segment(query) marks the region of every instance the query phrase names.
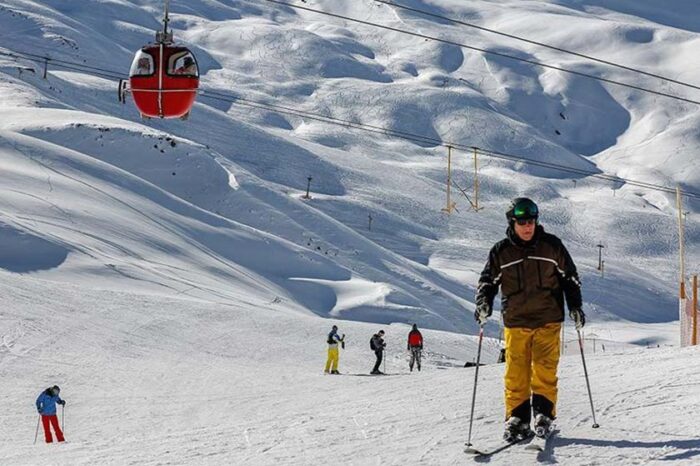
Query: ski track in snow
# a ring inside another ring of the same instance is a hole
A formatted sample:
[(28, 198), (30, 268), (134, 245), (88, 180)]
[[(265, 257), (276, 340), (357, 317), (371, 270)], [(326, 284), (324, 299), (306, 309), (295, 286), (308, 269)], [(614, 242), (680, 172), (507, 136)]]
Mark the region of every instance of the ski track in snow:
[[(16, 335), (13, 346), (23, 348), (22, 353), (0, 352), (0, 376), (16, 381), (5, 389), (7, 419), (0, 427), (4, 442), (0, 452), (5, 464), (66, 464), (323, 464), (331, 451), (344, 464), (464, 464), (473, 460), (463, 454), (474, 369), (443, 368), (427, 357), (421, 372), (408, 373), (408, 356), (402, 349), (409, 326), (388, 325), (388, 371), (401, 377), (323, 376), (324, 339), (294, 338), (309, 328), (322, 337), (327, 322), (286, 312), (275, 315), (248, 308), (222, 307), (206, 303), (94, 290), (77, 294), (61, 285), (3, 274), (8, 306), (0, 322), (21, 322), (22, 332), (2, 330), (3, 335)], [(539, 461), (551, 464), (653, 464), (672, 460), (680, 464), (693, 464), (700, 447), (695, 417), (700, 401), (694, 390), (700, 383), (694, 363), (699, 350), (691, 349), (642, 349), (626, 354), (588, 356), (588, 364), (600, 429), (593, 429), (580, 359), (574, 355), (564, 357), (560, 369), (559, 433), (551, 440), (551, 447), (538, 455)], [(502, 364), (481, 367), (474, 423), (473, 444), (488, 445), (500, 438), (502, 426)], [(66, 445), (32, 445), (35, 416), (33, 401), (38, 392), (37, 380), (61, 384), (66, 403)], [(374, 361), (365, 341), (377, 327), (366, 323), (338, 322), (349, 338), (347, 349), (341, 352), (340, 370), (345, 374), (365, 373)], [(475, 338), (425, 330), (426, 340), (436, 352), (474, 351)], [(516, 446), (491, 458), (491, 464), (511, 464), (530, 461), (532, 455)], [(54, 299), (33, 304), (12, 290), (19, 284), (27, 292)], [(37, 328), (29, 327), (34, 317), (42, 317)], [(485, 358), (496, 357), (487, 350)]]
[[(599, 429), (594, 429), (574, 330), (565, 326), (556, 438), (536, 458), (516, 446), (489, 459), (489, 464), (654, 465), (700, 463), (698, 349), (677, 349), (677, 232), (674, 196), (557, 173), (548, 169), (479, 157), (482, 212), (471, 212), (468, 201), (453, 189), (458, 212), (445, 216), (445, 150), (328, 125), (308, 119), (200, 97), (188, 121), (141, 120), (131, 103), (116, 102), (116, 82), (49, 64), (47, 79), (42, 79), (43, 62), (0, 56), (0, 368), (3, 420), (0, 424), (0, 465), (257, 465), (460, 465), (483, 461), (464, 456), (474, 371), (461, 366), (475, 360), (474, 288), (490, 246), (504, 235), (503, 207), (515, 196), (530, 195), (540, 204), (544, 226), (563, 239), (580, 269), (587, 317), (586, 347)], [(697, 132), (699, 114), (693, 106), (486, 55), (261, 2), (173, 0), (174, 34), (197, 54), (205, 89), (355, 122), (410, 132), (658, 184), (700, 191)], [(417, 0), (405, 4), (689, 81), (695, 76), (700, 8), (695, 0), (676, 0), (672, 9), (643, 2), (560, 0), (550, 2)], [(6, 0), (0, 7), (0, 51), (26, 51), (126, 72), (135, 50), (150, 40), (160, 23), (160, 1)], [(681, 88), (364, 0), (314, 0), (313, 7), (587, 72), (696, 99)], [(500, 439), (503, 420), (502, 365), (495, 365), (500, 343), (485, 339), (472, 443), (484, 446)], [(56, 382), (63, 388), (67, 443), (32, 445), (37, 418), (33, 403), (40, 391)], [(343, 376), (324, 376), (325, 336), (333, 322), (349, 337), (339, 365)], [(686, 201), (686, 257), (689, 273), (700, 261), (699, 201)], [(423, 372), (409, 373), (404, 341), (411, 322), (418, 322), (427, 338)], [(365, 377), (374, 363), (366, 341), (380, 328), (387, 329), (389, 377)], [(473, 184), (471, 155), (454, 151), (453, 180), (461, 187)], [(605, 242), (605, 278), (598, 272), (598, 243)], [(498, 337), (498, 310), (486, 334)], [(303, 197), (312, 176), (310, 199)]]

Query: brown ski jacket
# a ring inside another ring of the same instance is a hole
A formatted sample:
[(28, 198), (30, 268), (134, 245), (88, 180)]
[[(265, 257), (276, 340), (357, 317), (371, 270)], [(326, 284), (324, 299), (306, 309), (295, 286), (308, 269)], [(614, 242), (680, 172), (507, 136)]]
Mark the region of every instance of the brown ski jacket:
[(481, 274), (476, 297), (477, 306), (487, 305), (490, 311), (493, 307), (494, 299), (500, 288), (502, 297), (502, 310), (505, 327), (539, 328), (549, 323), (564, 321), (564, 298), (569, 309), (577, 309), (582, 307), (581, 286), (574, 262), (559, 238), (544, 231), (543, 227), (538, 225), (533, 239), (526, 243), (518, 238), (512, 228), (507, 228), (507, 237), (494, 245), (489, 254), (488, 260)]

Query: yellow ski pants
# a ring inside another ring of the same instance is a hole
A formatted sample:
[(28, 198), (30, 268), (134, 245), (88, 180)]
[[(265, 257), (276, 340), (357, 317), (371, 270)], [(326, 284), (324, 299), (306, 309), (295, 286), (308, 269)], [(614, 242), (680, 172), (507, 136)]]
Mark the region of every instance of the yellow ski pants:
[(556, 416), (557, 390), (557, 372), (560, 354), (560, 337), (561, 323), (550, 323), (542, 327), (533, 329), (527, 328), (505, 328), (504, 332), (506, 351), (505, 386), (505, 396), (506, 420), (513, 414), (524, 420), (530, 420), (530, 398), (537, 413), (538, 407), (552, 417)]
[(328, 356), (325, 368), (325, 372), (329, 372), (331, 370), (335, 371), (338, 369), (339, 357), (339, 350), (337, 346), (335, 347), (328, 347)]

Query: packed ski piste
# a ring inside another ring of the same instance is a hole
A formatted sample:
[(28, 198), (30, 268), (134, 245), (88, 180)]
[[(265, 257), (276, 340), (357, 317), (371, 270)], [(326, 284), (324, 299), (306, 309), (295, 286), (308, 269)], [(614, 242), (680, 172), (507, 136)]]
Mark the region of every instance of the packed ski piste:
[[(582, 306), (581, 286), (573, 259), (559, 238), (545, 231), (539, 223), (539, 208), (530, 198), (515, 198), (506, 212), (507, 225), (506, 238), (496, 243), (489, 253), (485, 267), (480, 276), (474, 316), (481, 328), (477, 353), (471, 411), (465, 453), (481, 457), (491, 456), (521, 443), (526, 451), (544, 452), (558, 428), (555, 424), (558, 388), (557, 372), (561, 351), (560, 338), (565, 302), (579, 334), (586, 321)], [(505, 422), (501, 442), (480, 446), (471, 444), (484, 327), (493, 311), (494, 300), (500, 289), (502, 298), (502, 313), (504, 321), (505, 377)], [(387, 373), (384, 353), (387, 347), (384, 329), (377, 331), (369, 340), (369, 348), (375, 355), (374, 365), (368, 373), (340, 374), (340, 349), (345, 349), (346, 335), (338, 333), (339, 325), (333, 325), (326, 338), (328, 348), (324, 373), (328, 375), (398, 375)], [(66, 441), (57, 416), (56, 404), (65, 407), (65, 401), (59, 397), (60, 388), (55, 384), (41, 393), (35, 402), (47, 444), (53, 442), (52, 429), (58, 442)], [(416, 369), (420, 373), (424, 340), (417, 324), (413, 324), (406, 337), (409, 373)], [(591, 409), (595, 428), (595, 411), (591, 397)], [(581, 345), (581, 354), (585, 369), (585, 356)], [(39, 426), (38, 422), (34, 443), (38, 437)]]
[(488, 463), (494, 465), (700, 465), (700, 347), (697, 274), (700, 270), (700, 83), (700, 0), (543, 0), (538, 2), (474, 0), (3, 0), (0, 4), (0, 376), (0, 466), (288, 466), (441, 466)]

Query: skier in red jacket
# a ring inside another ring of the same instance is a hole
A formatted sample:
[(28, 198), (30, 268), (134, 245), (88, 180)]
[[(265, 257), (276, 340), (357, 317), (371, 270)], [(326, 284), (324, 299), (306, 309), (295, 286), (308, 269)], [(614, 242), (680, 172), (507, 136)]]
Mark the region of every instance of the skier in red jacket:
[(421, 368), (421, 355), (423, 347), (423, 339), (422, 335), (418, 329), (417, 324), (413, 324), (412, 330), (409, 332), (408, 339), (407, 349), (411, 352), (411, 358), (409, 364), (410, 370), (413, 371), (414, 364), (417, 365), (417, 368), (420, 372)]

